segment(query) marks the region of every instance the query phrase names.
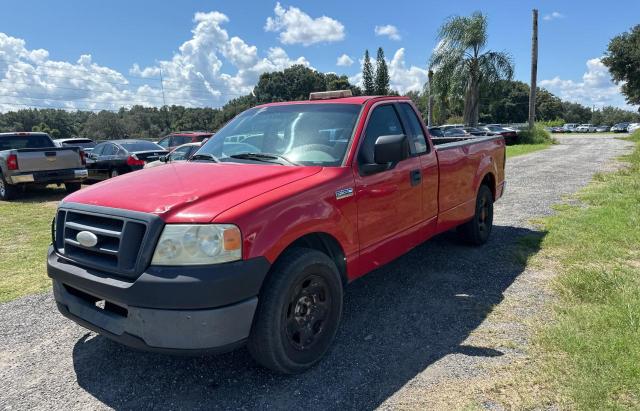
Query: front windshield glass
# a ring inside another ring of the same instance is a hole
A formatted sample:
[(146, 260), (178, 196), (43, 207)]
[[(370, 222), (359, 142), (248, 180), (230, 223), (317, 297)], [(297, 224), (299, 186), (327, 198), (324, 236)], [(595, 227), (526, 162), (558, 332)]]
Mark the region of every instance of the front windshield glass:
[(252, 154), (281, 156), (296, 164), (307, 165), (337, 166), (341, 164), (350, 141), (360, 111), (361, 105), (337, 104), (292, 104), (249, 109), (241, 114), (216, 133), (203, 145), (197, 154), (211, 154), (219, 161), (230, 161), (239, 162), (238, 158), (248, 153)]

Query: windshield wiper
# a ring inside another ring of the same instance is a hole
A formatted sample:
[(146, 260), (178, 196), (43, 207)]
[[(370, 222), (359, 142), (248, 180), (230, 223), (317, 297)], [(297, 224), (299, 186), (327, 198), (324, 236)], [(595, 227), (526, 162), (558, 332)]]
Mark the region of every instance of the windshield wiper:
[(213, 155), (209, 153), (198, 153), (191, 157), (190, 161), (205, 160), (215, 162), (219, 162), (219, 160)]
[(254, 153), (248, 152), (244, 153), (234, 154), (229, 156), (230, 158), (241, 159), (246, 159), (274, 163), (278, 163), (280, 164), (285, 163), (293, 165), (300, 165), (292, 161), (283, 156), (278, 154), (266, 153)]

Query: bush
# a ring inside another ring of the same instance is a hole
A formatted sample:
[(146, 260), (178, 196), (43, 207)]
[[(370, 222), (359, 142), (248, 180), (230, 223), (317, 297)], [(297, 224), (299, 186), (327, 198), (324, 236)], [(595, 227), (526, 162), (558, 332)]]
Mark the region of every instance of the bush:
[(564, 125), (565, 124), (565, 120), (561, 119), (554, 119), (556, 120), (542, 121), (537, 121), (536, 124), (539, 125), (547, 127), (560, 127)]
[(536, 124), (532, 130), (525, 129), (519, 132), (517, 140), (519, 144), (544, 144), (557, 143), (546, 130), (540, 125)]

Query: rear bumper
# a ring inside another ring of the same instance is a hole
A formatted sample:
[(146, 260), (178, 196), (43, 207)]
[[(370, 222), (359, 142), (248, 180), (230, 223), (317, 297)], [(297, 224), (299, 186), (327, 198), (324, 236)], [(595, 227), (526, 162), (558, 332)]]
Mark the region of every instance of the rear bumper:
[(55, 183), (76, 182), (80, 182), (88, 177), (88, 171), (84, 168), (80, 168), (76, 169), (69, 169), (45, 171), (23, 172), (9, 175), (8, 178), (12, 184), (39, 183)]
[(111, 274), (85, 268), (71, 263), (60, 256), (50, 247), (47, 266), (48, 275), (53, 279), (54, 296), (61, 313), (81, 325), (123, 344), (145, 350), (184, 353), (216, 352), (225, 351), (242, 343), (248, 338), (258, 300), (258, 293), (270, 266), (266, 259), (260, 258), (210, 266), (194, 267), (150, 267), (134, 281), (121, 280)]

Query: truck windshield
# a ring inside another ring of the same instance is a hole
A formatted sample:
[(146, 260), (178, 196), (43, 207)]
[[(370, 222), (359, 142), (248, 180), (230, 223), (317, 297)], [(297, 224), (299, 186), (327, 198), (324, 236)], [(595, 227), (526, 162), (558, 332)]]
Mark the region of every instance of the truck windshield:
[(303, 165), (337, 166), (341, 164), (347, 150), (361, 107), (360, 105), (335, 103), (333, 104), (294, 104), (256, 108), (250, 109), (242, 113), (211, 137), (198, 152), (198, 154), (212, 154), (218, 161), (251, 162), (260, 157), (245, 154), (272, 155), (284, 158), (292, 163)]
[(55, 146), (51, 139), (46, 135), (39, 134), (31, 135), (23, 135), (17, 134), (13, 135), (0, 135), (0, 151), (13, 149), (34, 148), (51, 148)]

